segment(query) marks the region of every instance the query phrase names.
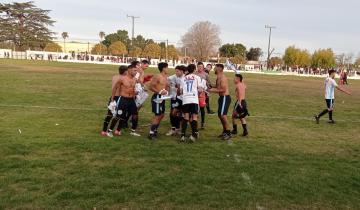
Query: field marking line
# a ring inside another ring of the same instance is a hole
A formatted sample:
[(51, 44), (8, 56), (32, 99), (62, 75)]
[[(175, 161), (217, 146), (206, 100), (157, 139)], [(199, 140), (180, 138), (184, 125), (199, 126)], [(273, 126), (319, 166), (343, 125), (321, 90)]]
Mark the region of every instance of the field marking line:
[[(106, 107), (102, 108), (95, 108), (75, 107), (62, 107), (48, 106), (28, 105), (18, 105), (4, 104), (0, 104), (0, 107), (5, 107), (24, 108), (31, 108), (46, 109), (65, 110), (70, 110), (89, 111), (106, 111)], [(252, 115), (248, 118), (270, 119), (277, 119), (281, 120), (281, 119), (298, 121), (301, 120), (313, 121), (315, 120), (311, 117), (291, 116), (270, 116), (258, 115), (256, 116)], [(360, 123), (360, 120), (337, 120), (335, 121), (343, 122), (356, 123)], [(153, 112), (149, 112), (141, 111), (141, 112), (146, 114), (150, 114)]]

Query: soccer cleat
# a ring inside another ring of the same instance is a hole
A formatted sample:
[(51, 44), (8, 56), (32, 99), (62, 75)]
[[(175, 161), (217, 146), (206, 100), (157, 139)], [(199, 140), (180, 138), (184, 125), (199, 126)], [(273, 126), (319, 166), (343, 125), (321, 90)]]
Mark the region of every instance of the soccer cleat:
[(219, 135), (218, 134), (218, 138), (223, 138), (225, 134), (226, 133), (223, 133)]
[(333, 120), (329, 120), (328, 123), (331, 124), (335, 124), (335, 121)]
[(317, 124), (319, 124), (320, 116), (319, 118), (316, 114), (314, 117), (316, 121)]
[(232, 136), (228, 134), (224, 134), (222, 138), (222, 140), (229, 140), (231, 137)]
[(243, 136), (244, 137), (248, 135), (248, 131), (243, 131), (242, 137)]
[(237, 135), (239, 133), (235, 130), (232, 130), (231, 133), (233, 135)]
[(185, 142), (186, 141), (186, 137), (184, 136), (182, 136), (180, 140), (180, 142)]
[(195, 138), (192, 134), (189, 138), (190, 142), (188, 143), (195, 143), (196, 141), (196, 136)]
[(131, 132), (129, 134), (133, 136), (140, 137), (141, 136), (138, 132), (137, 134), (135, 130), (131, 130)]
[(165, 135), (168, 136), (172, 136), (176, 134), (176, 131), (172, 129)]
[(175, 135), (181, 135), (181, 130), (179, 129), (175, 129)]
[(201, 124), (201, 126), (200, 130), (204, 130), (205, 129), (204, 124)]
[(154, 141), (158, 139), (156, 137), (155, 134), (149, 134), (148, 137), (149, 140)]
[(107, 132), (103, 131), (101, 132), (101, 136), (107, 137), (105, 136), (107, 136)]
[(115, 130), (114, 135), (115, 136), (121, 136), (121, 131)]
[(106, 134), (108, 137), (113, 138), (113, 134), (112, 131), (108, 131)]

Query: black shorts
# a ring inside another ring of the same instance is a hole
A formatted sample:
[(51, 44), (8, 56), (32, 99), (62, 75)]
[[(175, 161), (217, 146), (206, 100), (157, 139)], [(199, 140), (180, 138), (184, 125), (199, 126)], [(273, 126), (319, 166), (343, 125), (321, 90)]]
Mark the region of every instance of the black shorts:
[(161, 115), (165, 113), (165, 101), (164, 99), (161, 103), (157, 103), (153, 100), (155, 99), (157, 99), (161, 98), (161, 95), (159, 94), (153, 94), (152, 98), (151, 99), (152, 107), (152, 111), (156, 116)]
[(220, 116), (227, 115), (229, 107), (231, 103), (231, 97), (228, 95), (224, 96), (220, 96), (218, 100), (218, 116)]
[(170, 106), (171, 110), (174, 109), (181, 109), (182, 104), (182, 100), (181, 100), (177, 98), (178, 99), (171, 99), (171, 103)]
[(236, 117), (243, 118), (249, 115), (247, 107), (247, 104), (245, 100), (241, 100), (239, 103), (239, 100), (237, 100), (234, 106), (234, 111), (237, 115), (238, 116)]
[(121, 96), (117, 101), (117, 117), (119, 117), (122, 119), (127, 119), (132, 115), (137, 115), (138, 113), (138, 112), (134, 98), (124, 97)]
[(182, 108), (182, 112), (185, 114), (189, 113), (190, 114), (196, 114), (196, 116), (199, 112), (199, 105), (194, 103), (189, 103), (191, 104), (183, 104)]
[(324, 99), (326, 100), (326, 104), (328, 109), (333, 109), (334, 107), (334, 99)]

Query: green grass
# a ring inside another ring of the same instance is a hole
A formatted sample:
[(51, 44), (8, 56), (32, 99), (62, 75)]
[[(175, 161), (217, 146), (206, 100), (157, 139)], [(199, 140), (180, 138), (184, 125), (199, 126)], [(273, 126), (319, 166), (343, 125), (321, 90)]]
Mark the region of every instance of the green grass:
[[(250, 136), (246, 138), (237, 137), (231, 142), (223, 142), (215, 138), (222, 130), (216, 116), (208, 116), (206, 130), (201, 132), (201, 138), (197, 143), (190, 145), (178, 144), (176, 139), (163, 136), (170, 126), (168, 118), (161, 124), (160, 131), (161, 136), (159, 142), (150, 142), (145, 137), (148, 131), (148, 127), (141, 127), (140, 131), (144, 137), (138, 138), (131, 137), (126, 133), (121, 137), (110, 139), (99, 136), (108, 98), (111, 92), (111, 76), (117, 72), (117, 66), (74, 64), (8, 60), (0, 60), (0, 209), (107, 209), (334, 209), (360, 209), (360, 81), (350, 81), (351, 97), (336, 92), (336, 110), (333, 117), (338, 121), (336, 125), (328, 125), (325, 117), (319, 126), (311, 120), (311, 116), (324, 108), (323, 91), (323, 79), (245, 74), (248, 87), (247, 98), (251, 116), (248, 120)], [(149, 100), (140, 114), (140, 125), (147, 125), (151, 118)], [(211, 98), (211, 106), (215, 110), (217, 98), (214, 94)], [(45, 107), (82, 108), (78, 110), (66, 109), (51, 109)], [(151, 68), (150, 73), (157, 72)]]

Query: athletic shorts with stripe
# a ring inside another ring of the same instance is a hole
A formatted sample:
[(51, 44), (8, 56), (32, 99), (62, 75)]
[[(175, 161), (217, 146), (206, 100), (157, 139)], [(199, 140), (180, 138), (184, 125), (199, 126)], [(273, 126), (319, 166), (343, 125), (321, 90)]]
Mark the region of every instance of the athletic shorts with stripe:
[(234, 106), (234, 111), (240, 119), (245, 117), (249, 115), (247, 107), (247, 104), (245, 100), (241, 100), (239, 103), (239, 100), (237, 100)]
[(218, 116), (220, 116), (227, 115), (229, 107), (231, 103), (231, 97), (228, 95), (224, 96), (220, 96), (218, 100)]
[(136, 106), (135, 99), (131, 97), (119, 97), (118, 101), (117, 102), (117, 117), (119, 117), (124, 120), (126, 120), (132, 115), (137, 115), (138, 113), (137, 107)]
[(161, 95), (159, 94), (153, 94), (152, 98), (151, 99), (152, 107), (152, 111), (156, 116), (161, 115), (165, 113), (165, 101), (164, 99), (161, 103), (157, 103), (153, 100), (156, 99), (160, 99), (161, 97)]
[(324, 99), (326, 100), (326, 104), (328, 109), (333, 109), (334, 107), (334, 99)]

